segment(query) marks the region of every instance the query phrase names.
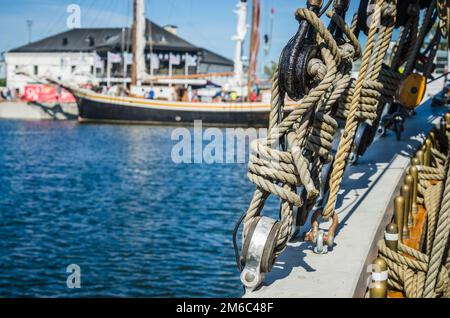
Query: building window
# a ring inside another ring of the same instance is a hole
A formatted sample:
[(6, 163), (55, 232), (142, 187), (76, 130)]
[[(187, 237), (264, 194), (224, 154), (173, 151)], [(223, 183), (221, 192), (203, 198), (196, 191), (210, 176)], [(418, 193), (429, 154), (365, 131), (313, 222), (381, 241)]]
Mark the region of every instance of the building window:
[(62, 40), (62, 44), (63, 46), (67, 46), (68, 44), (68, 39), (67, 38), (63, 38)]
[(94, 66), (91, 66), (91, 73), (93, 76), (94, 72)]
[(71, 72), (74, 73), (76, 69), (76, 66), (73, 65), (71, 68)]
[(34, 75), (38, 75), (38, 67), (36, 64), (34, 67), (33, 73)]

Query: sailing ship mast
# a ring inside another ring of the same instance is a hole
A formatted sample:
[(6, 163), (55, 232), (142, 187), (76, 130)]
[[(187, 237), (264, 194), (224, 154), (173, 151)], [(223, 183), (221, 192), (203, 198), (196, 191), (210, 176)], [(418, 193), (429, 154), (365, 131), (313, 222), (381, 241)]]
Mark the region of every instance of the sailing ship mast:
[(251, 34), (249, 55), (248, 74), (248, 80), (247, 84), (248, 88), (248, 98), (250, 98), (254, 78), (256, 77), (257, 60), (259, 49), (260, 42), (259, 39), (259, 31), (260, 19), (261, 11), (260, 0), (253, 0), (252, 13), (252, 17)]
[(244, 73), (242, 57), (243, 46), (247, 33), (247, 0), (240, 0), (236, 8), (235, 12), (237, 16), (237, 20), (236, 35), (234, 35), (232, 39), (236, 42), (234, 60), (234, 69), (233, 86), (239, 89), (239, 95), (242, 96), (243, 94), (242, 89), (244, 81)]
[(132, 36), (132, 50), (133, 60), (131, 74), (131, 86), (140, 86), (143, 78), (145, 75), (145, 60), (144, 56), (145, 44), (145, 13), (144, 0), (133, 0), (133, 13)]

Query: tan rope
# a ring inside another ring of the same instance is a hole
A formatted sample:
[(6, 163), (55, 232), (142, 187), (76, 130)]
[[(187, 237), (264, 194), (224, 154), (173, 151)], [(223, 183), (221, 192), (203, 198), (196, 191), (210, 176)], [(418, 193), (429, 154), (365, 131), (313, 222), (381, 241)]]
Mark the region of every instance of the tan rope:
[[(376, 0), (376, 6), (368, 36), (357, 81), (356, 81), (353, 95), (343, 135), (340, 141), (334, 164), (330, 179), (330, 195), (322, 216), (325, 221), (328, 220), (333, 213), (338, 193), (344, 172), (347, 158), (351, 147), (358, 123), (356, 116), (365, 90), (370, 92), (370, 97), (375, 98), (380, 97), (376, 92), (381, 87), (373, 82), (375, 75), (368, 72), (371, 61), (375, 66), (371, 68), (375, 71), (379, 66), (381, 70), (381, 65), (384, 55), (381, 51), (387, 49), (392, 34), (393, 26), (390, 26), (381, 44), (382, 48), (374, 61), (372, 59), (376, 41), (376, 35), (378, 32), (378, 22), (381, 17), (382, 7), (384, 0)], [(365, 105), (373, 106), (370, 100), (365, 100)]]
[(450, 170), (448, 166), (450, 162), (450, 155), (447, 160), (447, 175), (445, 183), (443, 198), (439, 214), (438, 225), (434, 239), (429, 264), (429, 269), (427, 273), (424, 293), (424, 297), (430, 298), (435, 296), (435, 289), (437, 282), (439, 272), (443, 262), (444, 253), (448, 250), (448, 240), (450, 232)]
[[(333, 131), (338, 126), (332, 118), (320, 114), (314, 115), (314, 111), (323, 101), (329, 92), (336, 78), (337, 71), (337, 64), (341, 62), (341, 56), (336, 42), (318, 17), (311, 11), (304, 9), (299, 9), (296, 14), (297, 18), (306, 20), (317, 32), (321, 55), (326, 67), (326, 73), (320, 83), (310, 91), (296, 107), (285, 118), (279, 118), (283, 112), (283, 97), (280, 91), (278, 81), (274, 81), (272, 91), (272, 107), (270, 115), (270, 130), (268, 136), (265, 140), (256, 140), (252, 145), (252, 154), (250, 158), (248, 177), (257, 187), (243, 222), (244, 226), (243, 235), (246, 236), (252, 220), (261, 213), (266, 199), (271, 194), (277, 195), (282, 199), (281, 208), (281, 225), (277, 237), (274, 258), (278, 257), (285, 247), (287, 242), (290, 238), (293, 220), (293, 206), (301, 207), (303, 200), (296, 192), (297, 186), (304, 185), (310, 199), (319, 194), (309, 172), (309, 163), (300, 150), (307, 145), (320, 156), (329, 156), (325, 153), (331, 146)], [(289, 148), (286, 152), (275, 149), (278, 141), (287, 136)], [(321, 123), (319, 128), (317, 122)]]

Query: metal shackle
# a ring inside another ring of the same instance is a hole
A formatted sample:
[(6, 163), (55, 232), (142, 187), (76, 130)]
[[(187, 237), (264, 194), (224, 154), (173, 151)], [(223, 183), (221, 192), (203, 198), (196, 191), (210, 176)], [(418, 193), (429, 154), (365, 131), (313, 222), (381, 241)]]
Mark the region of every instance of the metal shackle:
[(325, 235), (323, 230), (319, 230), (318, 235), (317, 233), (316, 245), (314, 248), (314, 253), (319, 254), (326, 254), (328, 251), (328, 246), (324, 244), (324, 235)]

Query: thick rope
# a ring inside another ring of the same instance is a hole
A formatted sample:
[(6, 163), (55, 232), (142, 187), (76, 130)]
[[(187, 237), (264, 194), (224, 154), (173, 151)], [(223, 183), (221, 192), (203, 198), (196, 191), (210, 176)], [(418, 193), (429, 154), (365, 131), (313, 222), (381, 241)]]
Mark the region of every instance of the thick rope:
[[(343, 135), (340, 141), (338, 149), (336, 154), (330, 179), (330, 195), (324, 210), (322, 216), (326, 222), (334, 212), (337, 196), (343, 176), (347, 158), (353, 142), (354, 135), (358, 125), (357, 114), (363, 95), (364, 87), (371, 92), (371, 97), (376, 98), (375, 90), (381, 88), (372, 82), (374, 75), (368, 72), (371, 62), (375, 65), (373, 69), (377, 68), (384, 58), (384, 54), (377, 54), (375, 62), (372, 59), (376, 41), (376, 35), (378, 32), (378, 22), (381, 16), (383, 0), (377, 0), (375, 10), (368, 35), (358, 79), (355, 84), (354, 90)], [(386, 36), (381, 44), (383, 50), (388, 47), (392, 30), (387, 32), (390, 37)], [(366, 107), (374, 106), (370, 100), (365, 100)]]
[(443, 198), (439, 214), (438, 224), (435, 235), (432, 249), (429, 264), (429, 269), (427, 273), (425, 285), (424, 296), (426, 298), (430, 298), (435, 296), (435, 289), (440, 268), (443, 261), (443, 257), (448, 247), (448, 240), (450, 232), (450, 171), (449, 167), (450, 155), (447, 159), (447, 175), (444, 188)]
[[(285, 247), (291, 235), (293, 219), (293, 206), (301, 207), (304, 201), (296, 192), (296, 188), (303, 185), (308, 193), (308, 199), (317, 196), (318, 191), (309, 171), (309, 163), (300, 150), (306, 146), (320, 157), (328, 157), (327, 151), (331, 148), (332, 137), (337, 125), (331, 117), (319, 113), (314, 115), (315, 110), (323, 101), (324, 97), (328, 96), (337, 74), (337, 65), (341, 60), (339, 49), (334, 39), (318, 17), (311, 11), (304, 9), (299, 9), (296, 14), (297, 19), (306, 20), (316, 31), (321, 54), (326, 70), (325, 74), (319, 84), (310, 91), (303, 99), (287, 116), (283, 118), (284, 97), (279, 88), (278, 79), (274, 81), (272, 91), (272, 108), (270, 113), (269, 126), (270, 130), (266, 140), (257, 140), (251, 144), (252, 154), (250, 158), (248, 177), (257, 187), (243, 222), (244, 228), (243, 233), (244, 237), (248, 234), (248, 229), (254, 218), (261, 214), (265, 201), (270, 194), (274, 194), (282, 199), (281, 208), (281, 223), (277, 237), (274, 258), (278, 257)], [(285, 151), (276, 150), (278, 141), (287, 137), (289, 149)]]
[(389, 249), (383, 240), (378, 243), (380, 257), (385, 260), (388, 266), (388, 283), (391, 288), (399, 291), (403, 291), (408, 298), (430, 297), (450, 297), (449, 255), (450, 209), (450, 172), (449, 168), (450, 158), (450, 152), (446, 155), (437, 149), (448, 149), (448, 139), (439, 138), (432, 144), (431, 153), (431, 158), (446, 158), (444, 163), (445, 167), (437, 166), (417, 166), (419, 173), (419, 183), (422, 187), (418, 194), (422, 196), (426, 211), (427, 224), (421, 233), (426, 234), (425, 243), (426, 254), (398, 242), (398, 252)]

